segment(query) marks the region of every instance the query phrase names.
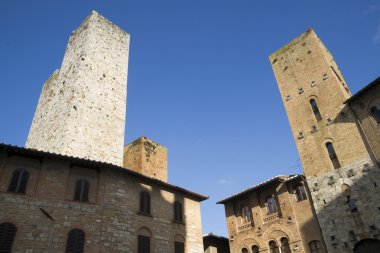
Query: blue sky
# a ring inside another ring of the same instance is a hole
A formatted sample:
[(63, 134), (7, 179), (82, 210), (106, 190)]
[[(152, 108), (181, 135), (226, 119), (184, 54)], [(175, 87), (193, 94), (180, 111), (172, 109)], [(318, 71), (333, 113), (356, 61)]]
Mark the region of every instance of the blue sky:
[(223, 207), (215, 204), (218, 200), (279, 174), (299, 173), (301, 169), (297, 165), (298, 156), (268, 57), (272, 53), (312, 26), (334, 56), (352, 92), (356, 92), (379, 75), (380, 31), (380, 1), (297, 1), (165, 1), (4, 1), (0, 1), (0, 67), (1, 71), (0, 94), (0, 142), (23, 146), (25, 142), (43, 83), (61, 63), (69, 36), (88, 14), (94, 9), (131, 34), (127, 108), (126, 144), (143, 135), (160, 143), (168, 148), (169, 182), (211, 196), (202, 205), (203, 231), (227, 235)]

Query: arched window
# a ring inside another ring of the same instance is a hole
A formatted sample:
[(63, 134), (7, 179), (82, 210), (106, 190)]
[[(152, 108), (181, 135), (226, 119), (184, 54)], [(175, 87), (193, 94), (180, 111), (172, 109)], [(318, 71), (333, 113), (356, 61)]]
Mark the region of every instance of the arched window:
[(296, 199), (298, 202), (304, 200), (308, 199), (307, 198), (306, 189), (305, 191), (305, 186), (303, 185), (297, 185), (295, 188), (295, 193)]
[(334, 148), (332, 143), (331, 142), (327, 142), (326, 144), (326, 148), (330, 159), (333, 165), (334, 169), (340, 168), (340, 164), (338, 159)]
[(76, 181), (75, 191), (74, 196), (74, 200), (77, 201), (84, 202), (88, 202), (89, 187), (89, 183), (87, 179), (80, 179)]
[(242, 217), (243, 223), (248, 223), (252, 222), (251, 212), (250, 211), (248, 207), (246, 206), (245, 205), (242, 209)]
[(276, 242), (277, 241), (271, 240), (269, 243), (269, 249), (270, 251), (268, 252), (273, 253), (280, 253), (279, 247), (278, 246)]
[(85, 233), (80, 229), (75, 228), (77, 229), (72, 229), (68, 234), (67, 242), (66, 247), (66, 253), (84, 253)]
[(150, 196), (148, 192), (144, 191), (140, 193), (140, 212), (144, 213), (149, 214), (151, 213), (150, 202)]
[(284, 237), (282, 238), (281, 239), (281, 253), (291, 253), (291, 250), (289, 244), (288, 238)]
[(246, 248), (244, 248), (240, 251), (243, 253), (249, 253), (248, 249)]
[(175, 249), (174, 253), (184, 253), (185, 251), (185, 245), (184, 241), (185, 243), (184, 237), (180, 235), (176, 235), (175, 237), (174, 248)]
[(11, 223), (6, 222), (1, 224), (0, 225), (0, 252), (4, 252), (4, 253), (8, 252), (12, 252), (12, 247), (17, 229), (15, 225)]
[(311, 253), (320, 253), (322, 252), (322, 248), (321, 243), (320, 241), (314, 240), (315, 241), (311, 241), (309, 244), (309, 246)]
[(175, 201), (173, 206), (174, 208), (174, 220), (179, 222), (183, 222), (183, 214), (182, 205), (179, 201)]
[(311, 107), (315, 117), (317, 121), (323, 120), (322, 119), (317, 103), (315, 100), (316, 99), (311, 99), (310, 102)]
[(377, 123), (380, 123), (380, 108), (379, 110), (378, 106), (372, 106), (370, 109), (371, 116), (375, 119)]
[(276, 213), (278, 210), (277, 211), (277, 206), (276, 201), (274, 196), (271, 196), (266, 199), (267, 212), (268, 216), (270, 214)]
[(252, 253), (259, 253), (259, 246), (255, 245), (253, 245), (252, 248)]
[(140, 228), (138, 235), (138, 253), (150, 253), (150, 244), (151, 232), (146, 228)]
[(29, 177), (29, 173), (24, 169), (17, 169), (17, 170), (13, 172), (12, 178), (8, 188), (8, 192), (20, 193), (25, 194)]

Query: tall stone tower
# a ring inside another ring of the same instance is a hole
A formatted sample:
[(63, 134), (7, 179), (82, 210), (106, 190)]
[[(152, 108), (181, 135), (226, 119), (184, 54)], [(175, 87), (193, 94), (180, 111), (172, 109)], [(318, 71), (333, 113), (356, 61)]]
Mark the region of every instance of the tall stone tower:
[(110, 163), (122, 166), (126, 110), (126, 93), (130, 35), (97, 13), (94, 10), (72, 34), (69, 40), (61, 68), (55, 71), (49, 79), (44, 84), (26, 144), (27, 148), (35, 149)]
[(379, 170), (361, 130), (352, 111), (344, 102), (352, 96), (333, 57), (320, 40), (313, 30), (309, 29), (303, 34), (270, 56), (270, 60), (280, 91), (307, 180), (312, 192), (313, 202), (326, 244), (328, 252), (351, 252), (356, 242), (363, 239), (373, 237), (373, 229), (376, 224), (380, 224), (380, 217), (378, 208), (379, 200), (375, 181), (379, 179)]

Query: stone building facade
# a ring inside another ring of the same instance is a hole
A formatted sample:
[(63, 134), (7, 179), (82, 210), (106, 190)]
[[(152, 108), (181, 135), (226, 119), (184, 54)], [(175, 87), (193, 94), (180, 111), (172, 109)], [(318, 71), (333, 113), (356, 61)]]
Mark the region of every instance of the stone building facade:
[(126, 80), (128, 65), (129, 35), (97, 13), (92, 12), (70, 38), (61, 69), (54, 72), (44, 85), (25, 148), (0, 143), (0, 252), (55, 253), (63, 252), (74, 253), (90, 252), (167, 253), (202, 253), (203, 248), (200, 203), (207, 197), (168, 183), (167, 178), (167, 149), (144, 136), (124, 147), (124, 136), (126, 97)]
[[(225, 209), (228, 233), (231, 253), (247, 253), (270, 252), (278, 253), (303, 252), (312, 253), (316, 252), (323, 253), (327, 253), (313, 206), (310, 192), (303, 175), (294, 175), (292, 176), (277, 176), (218, 202), (220, 204), (224, 204)], [(319, 251), (312, 251), (315, 249)]]
[(380, 252), (380, 207), (379, 187), (380, 183), (379, 157), (380, 153), (379, 144), (378, 113), (380, 93), (376, 85), (372, 84), (353, 97), (333, 57), (312, 29), (309, 30), (270, 56), (270, 60), (287, 114), (308, 184), (311, 190), (311, 195), (328, 252)]

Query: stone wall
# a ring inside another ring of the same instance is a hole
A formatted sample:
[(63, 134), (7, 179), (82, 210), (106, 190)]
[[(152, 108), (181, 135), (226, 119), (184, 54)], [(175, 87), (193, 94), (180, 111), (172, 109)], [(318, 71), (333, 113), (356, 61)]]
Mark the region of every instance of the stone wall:
[[(0, 156), (0, 222), (11, 222), (17, 226), (17, 233), (12, 252), (65, 252), (67, 234), (71, 229), (76, 228), (83, 230), (86, 234), (85, 252), (137, 252), (137, 237), (139, 229), (146, 228), (151, 232), (151, 246), (152, 252), (163, 253), (174, 253), (174, 240), (179, 237), (184, 239), (187, 253), (202, 253), (203, 249), (200, 209), (200, 200), (163, 183), (158, 184), (148, 178), (133, 174), (122, 168), (95, 166), (91, 163), (86, 166), (64, 157), (33, 157), (16, 154), (2, 150)], [(30, 174), (26, 195), (6, 192), (13, 172), (19, 168), (25, 168)], [(80, 178), (85, 178), (90, 182), (89, 201), (84, 202), (73, 201), (75, 181)], [(144, 215), (139, 212), (139, 197), (142, 190), (148, 191), (151, 197), (151, 215)], [(175, 200), (182, 202), (184, 213), (184, 223), (174, 221), (173, 204)]]
[(45, 82), (25, 147), (110, 163), (122, 166), (123, 160), (123, 154), (126, 106), (126, 96), (128, 61), (130, 36), (126, 33), (96, 12), (92, 12), (90, 16), (86, 18), (79, 28), (74, 31), (69, 40), (64, 58), (60, 70), (55, 72), (49, 80)]

